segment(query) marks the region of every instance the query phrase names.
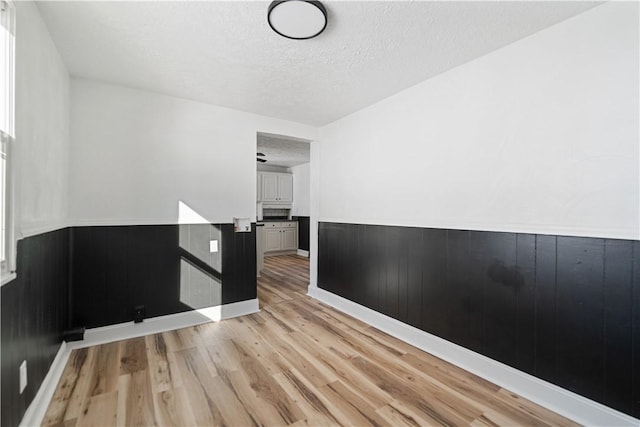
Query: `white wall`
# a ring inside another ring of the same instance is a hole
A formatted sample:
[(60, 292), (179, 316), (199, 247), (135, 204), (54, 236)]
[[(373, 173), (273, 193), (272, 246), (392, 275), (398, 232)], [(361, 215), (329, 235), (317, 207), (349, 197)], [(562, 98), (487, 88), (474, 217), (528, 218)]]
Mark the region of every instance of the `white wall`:
[(70, 215), (74, 224), (165, 224), (178, 222), (178, 202), (182, 201), (209, 222), (231, 222), (233, 217), (248, 217), (255, 220), (256, 166), (256, 131), (281, 134), (310, 139), (317, 139), (317, 128), (186, 100), (89, 80), (73, 78), (71, 84), (71, 190)]
[(436, 227), (631, 238), (639, 238), (639, 166), (638, 3), (607, 3), (413, 87), (320, 129), (320, 220)]
[(62, 227), (67, 224), (69, 151), (69, 75), (34, 2), (14, 2), (16, 9), (16, 141), (13, 151), (14, 160), (15, 212), (16, 237), (22, 237)]
[(294, 201), (291, 212), (292, 216), (310, 216), (310, 163), (307, 163), (291, 167), (289, 169), (293, 176), (293, 201)]

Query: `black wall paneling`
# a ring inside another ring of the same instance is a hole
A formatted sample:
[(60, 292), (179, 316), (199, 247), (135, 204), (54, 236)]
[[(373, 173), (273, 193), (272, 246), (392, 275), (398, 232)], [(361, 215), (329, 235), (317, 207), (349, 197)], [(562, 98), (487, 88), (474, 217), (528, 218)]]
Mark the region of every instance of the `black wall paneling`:
[[(194, 309), (242, 301), (256, 298), (256, 280), (255, 223), (250, 233), (235, 233), (232, 224), (196, 224), (187, 225), (109, 226), (68, 228), (19, 240), (17, 250), (17, 278), (1, 288), (1, 426), (18, 425), (46, 375), (61, 344), (64, 331), (76, 326), (97, 327), (134, 320), (134, 306), (144, 306), (147, 318)], [(28, 384), (23, 394), (19, 394), (19, 365), (27, 359)], [(218, 240), (218, 252), (210, 252), (210, 240)]]
[[(17, 426), (22, 418), (28, 406), (34, 398), (58, 351), (62, 340), (62, 335), (68, 326), (69, 234), (69, 229), (62, 229), (17, 241), (17, 278), (0, 288), (1, 310), (1, 426)], [(19, 393), (19, 367), (23, 360), (27, 361), (28, 383), (23, 395)]]
[[(76, 227), (72, 229), (73, 261), (71, 292), (71, 326), (85, 326), (89, 328), (133, 321), (133, 306), (144, 306), (147, 317), (173, 314), (199, 308), (242, 301), (256, 298), (255, 223), (250, 233), (234, 233), (232, 224), (195, 224), (191, 225), (161, 225)], [(218, 251), (211, 253), (209, 245), (210, 240), (218, 240)]]
[(322, 288), (394, 318), (633, 416), (640, 417), (640, 241), (526, 234), (329, 223), (319, 223), (318, 284)]
[(309, 251), (310, 245), (310, 217), (306, 216), (297, 216), (292, 218), (298, 221), (298, 249)]

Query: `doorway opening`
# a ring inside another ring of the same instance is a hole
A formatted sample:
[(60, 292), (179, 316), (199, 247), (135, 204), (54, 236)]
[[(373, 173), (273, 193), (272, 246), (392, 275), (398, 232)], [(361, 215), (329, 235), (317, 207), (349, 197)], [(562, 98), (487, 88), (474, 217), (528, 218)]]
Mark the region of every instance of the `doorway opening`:
[[(265, 259), (269, 260), (270, 272), (275, 264), (281, 266), (278, 270), (281, 274), (288, 273), (299, 276), (302, 268), (306, 268), (305, 276), (309, 278), (310, 230), (311, 207), (310, 202), (311, 181), (310, 174), (310, 145), (311, 141), (284, 135), (278, 135), (258, 132), (256, 139), (256, 201), (257, 233), (256, 238), (257, 274), (259, 279), (265, 269)], [(296, 258), (306, 258), (300, 260), (296, 263)]]

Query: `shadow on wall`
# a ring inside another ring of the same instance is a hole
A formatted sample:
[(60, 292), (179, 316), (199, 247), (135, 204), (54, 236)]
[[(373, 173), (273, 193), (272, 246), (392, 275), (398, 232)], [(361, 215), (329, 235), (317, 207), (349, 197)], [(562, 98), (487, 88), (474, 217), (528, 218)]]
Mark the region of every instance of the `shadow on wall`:
[(183, 202), (179, 200), (179, 243), (180, 265), (180, 301), (193, 309), (201, 309), (207, 307), (222, 305), (222, 234), (220, 226), (211, 224), (194, 210)]
[(256, 298), (256, 285), (255, 224), (250, 233), (234, 233), (233, 224), (212, 224), (180, 200), (178, 224), (166, 225), (134, 225), (75, 227), (71, 228), (72, 264), (70, 326), (91, 328), (132, 321), (134, 317), (134, 307), (143, 306), (146, 318), (196, 310), (209, 320), (221, 319), (221, 305), (248, 300)]

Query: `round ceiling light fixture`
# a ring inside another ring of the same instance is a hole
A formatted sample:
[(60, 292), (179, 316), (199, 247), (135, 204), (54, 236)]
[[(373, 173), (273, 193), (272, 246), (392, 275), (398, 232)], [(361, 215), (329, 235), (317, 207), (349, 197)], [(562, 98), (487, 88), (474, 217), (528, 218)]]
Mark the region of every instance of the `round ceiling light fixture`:
[(318, 36), (326, 28), (327, 22), (327, 13), (325, 8), (319, 1), (303, 0), (278, 0), (272, 2), (268, 9), (268, 22), (270, 26), (275, 32), (284, 37), (297, 40), (309, 39)]

